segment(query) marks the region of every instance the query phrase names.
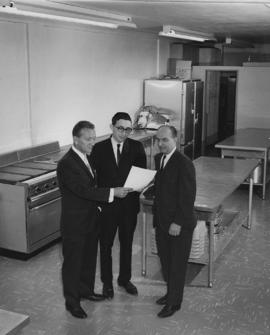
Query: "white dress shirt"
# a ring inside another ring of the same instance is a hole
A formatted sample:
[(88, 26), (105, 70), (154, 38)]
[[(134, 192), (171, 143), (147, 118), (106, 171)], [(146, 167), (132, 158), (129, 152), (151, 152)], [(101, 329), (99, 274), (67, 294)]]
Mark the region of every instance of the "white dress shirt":
[[(72, 149), (81, 159), (90, 171), (90, 172), (92, 175), (94, 179), (94, 174), (92, 169), (87, 158), (86, 154), (84, 154), (77, 149), (76, 148), (73, 144), (72, 147)], [(114, 197), (114, 189), (112, 188), (110, 188), (109, 200), (108, 201), (109, 203), (113, 201)], [(99, 208), (100, 210), (100, 207)]]

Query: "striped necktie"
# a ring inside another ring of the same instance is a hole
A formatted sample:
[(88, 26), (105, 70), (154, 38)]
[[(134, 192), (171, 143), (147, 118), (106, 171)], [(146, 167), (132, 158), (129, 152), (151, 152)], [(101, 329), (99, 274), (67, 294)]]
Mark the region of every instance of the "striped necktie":
[(92, 176), (94, 177), (94, 174), (89, 162), (86, 156), (85, 155), (84, 162), (85, 164), (89, 170)]

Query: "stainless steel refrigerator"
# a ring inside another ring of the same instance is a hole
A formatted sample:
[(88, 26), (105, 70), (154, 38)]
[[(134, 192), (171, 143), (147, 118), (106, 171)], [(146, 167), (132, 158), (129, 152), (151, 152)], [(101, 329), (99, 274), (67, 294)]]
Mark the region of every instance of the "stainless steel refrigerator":
[(170, 121), (172, 125), (174, 125), (179, 132), (178, 145), (180, 151), (184, 153), (192, 159), (193, 159), (201, 155), (202, 149), (202, 113), (203, 91), (203, 82), (199, 80), (174, 80), (174, 79), (158, 80), (148, 79), (144, 81), (144, 105), (146, 106), (153, 105), (157, 107), (171, 110), (175, 117)]

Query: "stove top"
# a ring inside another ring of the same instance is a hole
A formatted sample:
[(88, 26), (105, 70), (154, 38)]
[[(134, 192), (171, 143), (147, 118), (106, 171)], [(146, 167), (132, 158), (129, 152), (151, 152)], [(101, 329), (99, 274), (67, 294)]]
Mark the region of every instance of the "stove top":
[(33, 160), (25, 161), (21, 162), (10, 165), (5, 166), (0, 168), (0, 181), (3, 182), (10, 182), (14, 183), (15, 182), (22, 182), (31, 178), (34, 178), (48, 173), (56, 170), (57, 164), (55, 163), (48, 163), (46, 162), (40, 163), (32, 159)]
[(50, 171), (55, 170), (57, 165), (56, 163), (49, 163), (46, 161), (41, 162), (43, 163), (39, 163), (39, 161), (25, 161), (27, 162), (23, 162), (15, 164), (13, 166), (25, 168), (37, 169), (41, 170)]
[(1, 168), (0, 169), (0, 173), (4, 172), (12, 174), (17, 174), (31, 176), (33, 177), (46, 173), (46, 170), (44, 170), (33, 168), (27, 168), (14, 166), (10, 165), (12, 166), (8, 166)]
[(33, 182), (36, 178), (44, 176), (46, 180), (46, 175), (51, 175), (49, 174), (55, 172), (57, 167), (57, 163), (62, 157), (68, 149), (67, 147), (60, 149), (58, 142), (53, 142), (46, 144), (28, 148), (15, 152), (0, 155), (0, 183), (10, 183), (14, 184), (17, 182), (22, 182), (33, 179)]
[(21, 182), (31, 178), (31, 176), (27, 175), (15, 174), (0, 172), (0, 182), (5, 183), (10, 183), (15, 184), (17, 182)]
[(39, 163), (55, 164), (56, 165), (58, 161), (62, 158), (63, 154), (67, 151), (66, 150), (64, 151), (60, 151), (55, 153), (47, 154), (43, 155), (40, 157), (35, 158), (34, 162)]

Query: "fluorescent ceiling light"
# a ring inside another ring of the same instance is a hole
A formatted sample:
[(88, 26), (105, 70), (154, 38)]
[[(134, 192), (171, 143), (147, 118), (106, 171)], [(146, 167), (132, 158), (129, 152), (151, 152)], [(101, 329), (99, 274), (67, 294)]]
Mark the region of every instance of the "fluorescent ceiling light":
[(102, 22), (76, 18), (67, 17), (63, 16), (47, 14), (36, 12), (20, 10), (14, 7), (0, 7), (0, 13), (1, 13), (18, 16), (23, 17), (31, 17), (45, 19), (64, 22), (82, 24), (87, 25), (91, 25), (109, 28), (114, 29), (118, 28), (118, 25), (112, 23)]
[[(56, 21), (79, 24), (96, 26), (114, 29), (118, 28), (120, 26), (124, 26), (134, 28), (136, 28), (136, 26), (129, 17), (121, 17), (120, 21), (117, 14), (103, 13), (106, 15), (104, 16), (100, 13), (98, 14), (96, 10), (95, 17), (89, 17), (88, 10), (81, 9), (77, 10), (77, 7), (71, 6), (66, 7), (58, 4), (51, 4), (47, 1), (43, 1), (35, 0), (32, 4), (28, 1), (18, 0), (19, 5), (22, 9), (14, 7), (13, 2), (10, 2), (10, 6), (6, 6), (0, 7), (0, 15), (1, 13), (13, 16), (38, 18), (48, 20)], [(62, 13), (74, 16), (66, 16), (40, 12), (41, 9), (56, 9), (60, 13)], [(35, 7), (38, 11), (32, 11), (27, 9)], [(39, 7), (36, 8), (33, 3)], [(77, 15), (81, 16), (76, 18), (76, 13)], [(82, 15), (83, 13), (84, 17), (81, 17)], [(114, 18), (111, 20), (110, 18)]]
[(216, 40), (213, 35), (197, 32), (174, 26), (164, 25), (163, 27), (163, 31), (159, 32), (160, 37), (161, 36), (175, 38), (190, 40), (196, 41), (203, 42), (207, 40), (211, 40), (216, 41)]
[(56, 14), (60, 13), (61, 15), (66, 13), (72, 15), (80, 15), (84, 16), (84, 19), (95, 21), (100, 21), (104, 22), (113, 23), (117, 25), (132, 28), (137, 28), (136, 24), (132, 22), (132, 17), (125, 15), (86, 8), (79, 4), (73, 3), (61, 1), (53, 0), (17, 0), (15, 1), (17, 8), (24, 10), (38, 10), (38, 12), (46, 10), (46, 12), (50, 11), (49, 14)]

